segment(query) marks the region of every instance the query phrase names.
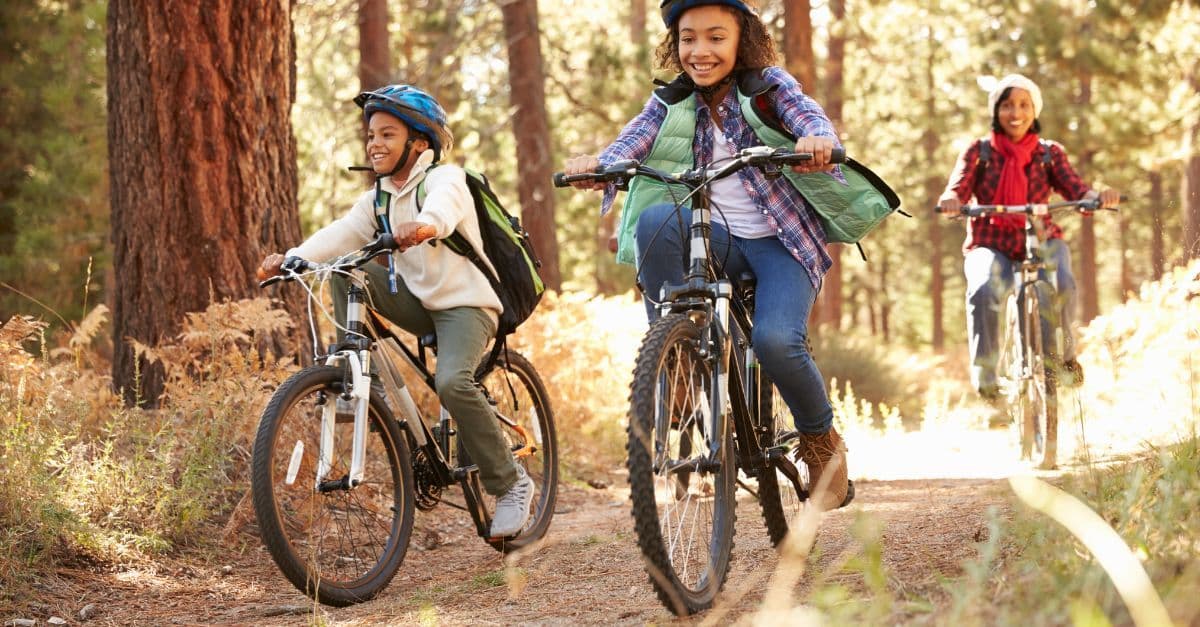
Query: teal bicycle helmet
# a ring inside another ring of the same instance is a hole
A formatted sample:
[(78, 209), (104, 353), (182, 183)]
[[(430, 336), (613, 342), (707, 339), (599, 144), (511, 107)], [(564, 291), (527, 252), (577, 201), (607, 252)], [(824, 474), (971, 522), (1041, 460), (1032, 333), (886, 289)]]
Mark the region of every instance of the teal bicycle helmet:
[(451, 149), (453, 137), (447, 125), (447, 116), (444, 110), (434, 98), (425, 92), (409, 85), (394, 84), (373, 91), (361, 92), (353, 101), (363, 109), (364, 119), (368, 121), (375, 112), (384, 111), (402, 120), (411, 130), (424, 136), (429, 142), (434, 152), (434, 162), (439, 161), (443, 153)]

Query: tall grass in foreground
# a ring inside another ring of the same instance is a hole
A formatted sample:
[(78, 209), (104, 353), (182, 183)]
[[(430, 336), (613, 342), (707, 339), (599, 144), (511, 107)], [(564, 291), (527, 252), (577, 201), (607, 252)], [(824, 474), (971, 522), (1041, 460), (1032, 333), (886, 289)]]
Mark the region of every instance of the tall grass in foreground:
[(229, 505), (245, 490), (250, 433), (271, 389), (289, 368), (261, 358), (253, 347), (255, 334), (281, 330), (287, 321), (264, 300), (216, 304), (205, 313), (189, 315), (178, 338), (142, 352), (165, 363), (168, 379), (163, 405), (158, 410), (127, 409), (110, 389), (109, 364), (87, 350), (107, 312), (100, 306), (58, 349), (48, 348), (42, 336), (46, 325), (21, 316), (8, 320), (0, 332), (0, 468), (5, 469), (0, 485), (0, 605), (18, 598), (30, 578), (61, 563), (83, 560), (121, 561), (138, 559), (177, 547), (202, 543)]
[[(1080, 464), (1058, 481), (1064, 497), (1095, 512), (1094, 524), (1107, 525), (1120, 541), (1103, 549), (1094, 541), (1087, 547), (1078, 538), (1096, 533), (1063, 513), (1063, 504), (1037, 504), (1066, 523), (1060, 523), (1015, 497), (1011, 519), (992, 513), (988, 531), (978, 542), (978, 557), (963, 564), (963, 573), (931, 592), (918, 591), (898, 580), (878, 556), (883, 543), (877, 525), (861, 512), (854, 525), (852, 547), (821, 574), (859, 582), (857, 594), (845, 586), (815, 581), (811, 592), (790, 607), (766, 606), (754, 620), (764, 624), (849, 624), (1044, 625), (1155, 624), (1156, 598), (1122, 598), (1113, 582), (1137, 574), (1128, 566), (1116, 571), (1111, 563), (1122, 558), (1139, 561), (1174, 624), (1200, 625), (1200, 399), (1200, 321), (1200, 266), (1198, 262), (1142, 289), (1141, 296), (1095, 322), (1084, 332), (1087, 381), (1074, 415), (1066, 411), (1062, 432), (1076, 427), (1079, 438), (1075, 452)], [(812, 543), (790, 550), (796, 557), (781, 559), (780, 572), (804, 570)]]

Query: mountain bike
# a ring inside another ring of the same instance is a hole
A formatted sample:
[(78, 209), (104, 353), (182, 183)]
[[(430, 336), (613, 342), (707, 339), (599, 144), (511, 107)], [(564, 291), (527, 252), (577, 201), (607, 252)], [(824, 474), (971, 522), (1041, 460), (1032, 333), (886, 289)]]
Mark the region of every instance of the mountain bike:
[[(594, 173), (553, 176), (557, 187), (576, 181), (613, 182), (622, 190), (634, 176), (645, 176), (676, 187), (683, 196), (676, 209), (691, 201), (690, 265), (684, 284), (664, 286), (659, 303), (662, 315), (650, 325), (639, 349), (631, 386), (628, 419), (627, 463), (636, 534), (651, 583), (663, 605), (683, 616), (710, 607), (729, 573), (739, 484), (757, 498), (770, 539), (776, 546), (785, 538), (790, 523), (809, 496), (808, 470), (798, 458), (800, 437), (773, 383), (762, 373), (751, 342), (755, 284), (752, 276), (725, 277), (710, 257), (710, 185), (746, 167), (759, 167), (768, 178), (781, 175), (780, 168), (808, 161), (813, 155), (759, 146), (743, 150), (727, 161), (673, 175), (631, 160), (600, 168)], [(752, 486), (738, 478), (739, 470), (757, 485)], [(836, 150), (834, 161), (845, 159), (842, 151)]]
[(1004, 408), (1017, 432), (1022, 460), (1030, 460), (1042, 469), (1054, 469), (1057, 464), (1058, 417), (1058, 385), (1064, 351), (1064, 333), (1057, 314), (1045, 315), (1059, 310), (1057, 276), (1054, 266), (1041, 257), (1042, 221), (1033, 219), (1061, 210), (1072, 209), (1081, 213), (1099, 209), (1099, 200), (1084, 200), (1018, 205), (962, 205), (956, 217), (971, 218), (1002, 214), (1024, 214), (1025, 254), (1016, 273), (1016, 285), (1005, 301), (997, 366), (997, 379)]
[[(513, 537), (489, 537), (495, 498), (483, 491), (476, 467), (459, 441), (453, 417), (439, 405), (436, 421), (429, 425), (404, 383), (400, 368), (406, 367), (432, 391), (435, 381), (428, 354), (436, 355), (436, 336), (416, 338), (416, 348), (410, 348), (383, 317), (368, 305), (363, 265), (398, 248), (396, 240), (386, 232), (359, 250), (324, 264), (293, 257), (284, 261), (281, 274), (260, 283), (296, 282), (306, 290), (313, 345), (317, 346), (319, 312), (333, 319), (321, 305), (320, 286), (335, 274), (347, 277), (345, 293), (332, 295), (348, 302), (344, 338), (278, 387), (261, 417), (253, 450), (251, 484), (254, 507), (263, 541), (278, 567), (291, 583), (318, 602), (341, 607), (372, 599), (389, 584), (406, 556), (416, 510), (429, 511), (441, 503), (470, 513), (480, 537), (497, 550), (508, 553), (543, 538), (553, 517), (558, 481), (558, 451), (551, 405), (541, 378), (529, 361), (513, 350), (502, 350), (493, 364), (486, 357), (475, 375), (517, 460), (535, 481), (536, 492), (529, 524)], [(452, 500), (446, 490), (458, 484), (463, 501)]]

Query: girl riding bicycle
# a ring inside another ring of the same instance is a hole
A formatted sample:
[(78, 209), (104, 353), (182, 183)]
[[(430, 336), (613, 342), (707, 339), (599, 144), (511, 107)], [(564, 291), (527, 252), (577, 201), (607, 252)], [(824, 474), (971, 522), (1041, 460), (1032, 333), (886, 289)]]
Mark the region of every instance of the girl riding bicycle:
[[(668, 30), (656, 53), (659, 67), (680, 73), (674, 82), (655, 91), (643, 109), (599, 156), (577, 156), (565, 163), (564, 174), (583, 174), (624, 159), (634, 159), (671, 172), (728, 158), (742, 149), (763, 144), (754, 125), (768, 118), (798, 139), (785, 147), (814, 155), (812, 160), (793, 169), (816, 176), (835, 176), (829, 157), (838, 144), (836, 132), (824, 112), (776, 62), (775, 46), (756, 10), (741, 0), (666, 0), (661, 13)], [(751, 271), (757, 282), (753, 343), (764, 370), (776, 383), (801, 434), (801, 457), (810, 470), (812, 486), (829, 485), (817, 505), (826, 511), (848, 503), (846, 447), (832, 424), (833, 414), (823, 379), (808, 350), (807, 318), (830, 262), (825, 234), (812, 207), (784, 177), (768, 179), (756, 168), (747, 168), (712, 185), (712, 256), (731, 280)], [(618, 236), (618, 261), (636, 261), (650, 319), (658, 317), (655, 300), (662, 285), (683, 282), (690, 212), (678, 212), (667, 189), (641, 178), (631, 183)], [(577, 182), (576, 187), (604, 189), (601, 215), (612, 209), (616, 186)], [(762, 115), (746, 116), (742, 106), (761, 107)]]
[[(1046, 202), (1053, 190), (1069, 200), (1099, 199), (1101, 208), (1116, 207), (1121, 195), (1112, 188), (1099, 193), (1086, 184), (1070, 165), (1064, 148), (1058, 143), (1040, 139), (1039, 116), (1044, 105), (1039, 87), (1032, 80), (1015, 73), (1002, 78), (987, 95), (992, 129), (990, 136), (976, 140), (960, 155), (939, 203), (940, 212), (958, 215), (961, 205), (973, 197), (980, 203), (1010, 205)], [(1025, 215), (1017, 214), (972, 218), (967, 225), (967, 235), (963, 247), (967, 287), (966, 298), (971, 383), (983, 398), (994, 401), (999, 395), (996, 370), (999, 345), (999, 317), (1003, 303), (1014, 287), (1014, 268), (1025, 255)], [(1046, 214), (1037, 225), (1043, 229), (1041, 257), (1055, 266), (1061, 307), (1054, 307), (1059, 316), (1043, 313), (1048, 319), (1056, 319), (1063, 331), (1064, 347), (1063, 361), (1064, 383), (1078, 385), (1082, 380), (1082, 370), (1077, 361), (1072, 325), (1077, 292), (1062, 228)]]
[[(393, 323), (418, 336), (435, 333), (438, 340), (436, 387), (439, 400), (459, 425), (461, 440), (477, 466), (487, 493), (498, 497), (490, 534), (495, 537), (510, 536), (520, 531), (529, 519), (535, 484), (522, 467), (515, 463), (482, 390), (475, 383), (474, 374), (490, 338), (494, 337), (502, 304), (485, 275), (469, 259), (445, 246), (404, 246), (388, 260), (394, 267), (394, 289), (388, 268), (373, 263), (363, 267), (368, 276), (368, 292), (373, 308)], [(387, 220), (397, 242), (415, 242), (419, 230), (433, 229), (438, 240), (458, 232), (462, 233), (490, 269), (493, 265), (484, 252), (477, 216), (463, 169), (450, 164), (433, 167), (450, 149), (453, 141), (443, 108), (427, 93), (407, 85), (392, 85), (355, 97), (368, 124), (366, 152), (378, 180), (376, 188), (364, 193), (344, 216), (323, 228), (284, 255), (274, 254), (265, 257), (261, 267), (269, 277), (278, 274), (285, 258), (294, 256), (312, 260), (325, 260), (356, 249), (372, 240), (380, 226), (377, 222), (377, 197), (381, 199), (378, 213)], [(335, 298), (335, 316), (340, 327), (344, 327), (346, 303)], [(427, 191), (423, 204), (417, 206), (416, 189), (423, 180)]]

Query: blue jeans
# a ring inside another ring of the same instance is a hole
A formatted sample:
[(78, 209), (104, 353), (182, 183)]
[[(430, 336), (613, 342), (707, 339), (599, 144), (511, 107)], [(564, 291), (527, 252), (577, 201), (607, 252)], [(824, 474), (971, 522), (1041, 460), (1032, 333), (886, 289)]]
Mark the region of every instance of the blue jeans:
[[(968, 251), (963, 262), (966, 281), (966, 302), (969, 343), (971, 383), (978, 392), (996, 386), (996, 373), (1002, 317), (1006, 300), (1014, 288), (1016, 276), (1020, 263), (993, 249), (981, 247)], [(1055, 329), (1061, 327), (1064, 340), (1064, 360), (1075, 359), (1075, 345), (1072, 324), (1077, 297), (1077, 287), (1071, 270), (1069, 249), (1061, 239), (1051, 239), (1042, 244), (1041, 257), (1054, 269), (1058, 287), (1058, 294), (1051, 295), (1045, 268), (1039, 272), (1038, 290), (1044, 338), (1052, 338)]]
[[(823, 379), (807, 348), (807, 323), (817, 292), (804, 268), (786, 249), (777, 237), (746, 239), (731, 236), (723, 226), (713, 223), (711, 239), (712, 257), (718, 265), (724, 262), (724, 275), (734, 279), (749, 271), (756, 277), (755, 312), (751, 339), (762, 368), (773, 381), (791, 412), (797, 430), (811, 434), (822, 434), (831, 430), (833, 413)], [(639, 218), (636, 235), (639, 274), (647, 296), (656, 301), (662, 284), (680, 284), (686, 272), (687, 230), (690, 225), (690, 210), (684, 209), (680, 217), (668, 203), (647, 208)], [(645, 306), (652, 322), (660, 313), (648, 297)]]

